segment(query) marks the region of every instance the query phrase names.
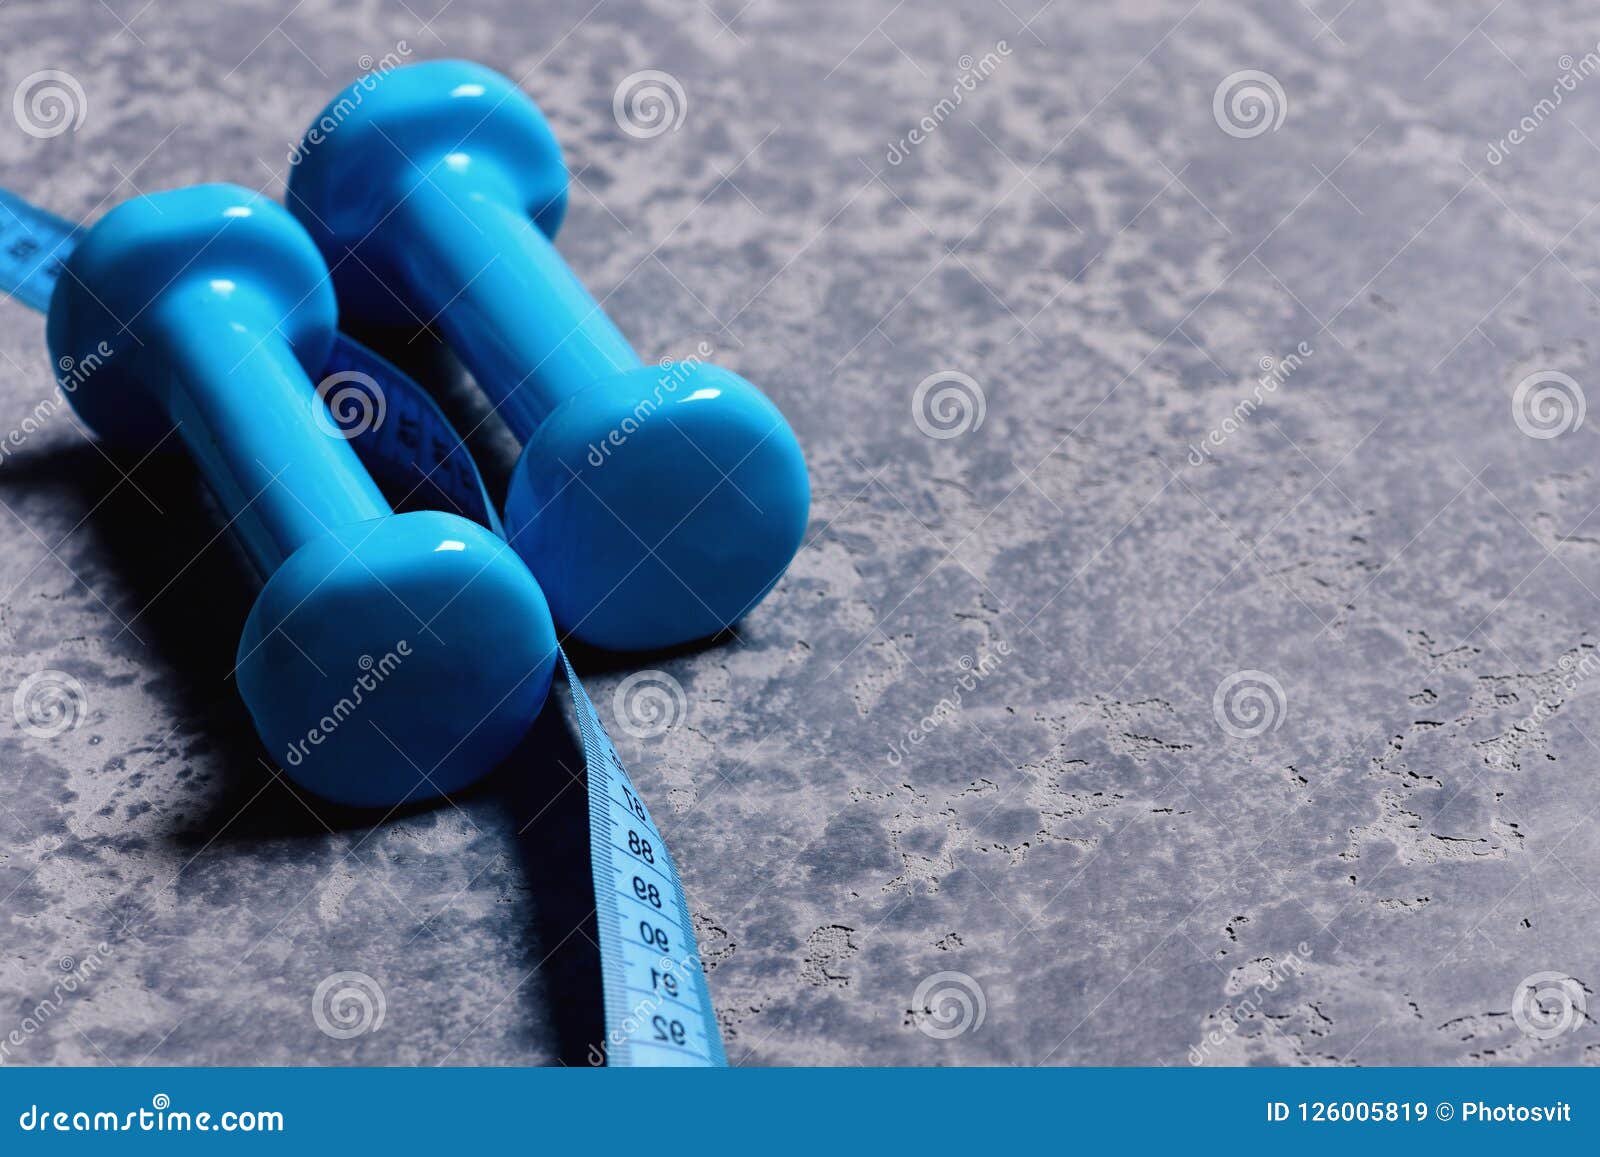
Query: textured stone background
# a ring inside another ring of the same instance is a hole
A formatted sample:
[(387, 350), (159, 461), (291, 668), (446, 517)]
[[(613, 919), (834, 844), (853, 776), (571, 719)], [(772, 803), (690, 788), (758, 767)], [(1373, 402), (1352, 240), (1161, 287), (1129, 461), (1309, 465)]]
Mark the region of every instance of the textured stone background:
[[(1511, 1012), (1519, 981), (1590, 1001), (1598, 977), (1595, 619), (1600, 553), (1593, 420), (1550, 439), (1521, 431), (1512, 393), (1532, 373), (1571, 374), (1557, 428), (1574, 425), (1599, 309), (1600, 78), (1580, 74), (1557, 108), (1535, 110), (1600, 37), (1593, 10), (1575, 3), (1152, 3), (626, 0), (180, 5), (171, 0), (13, 0), (0, 10), (5, 94), (39, 68), (69, 70), (88, 100), (82, 128), (47, 140), (0, 131), (6, 184), (61, 213), (87, 217), (136, 192), (222, 178), (281, 193), (287, 146), (364, 55), (472, 56), (516, 76), (551, 115), (576, 178), (562, 249), (649, 360), (712, 342), (721, 360), (771, 391), (807, 446), (816, 500), (809, 542), (776, 592), (723, 644), (648, 661), (686, 688), (686, 716), (660, 739), (617, 738), (683, 865), (732, 1059), (747, 1064), (1595, 1063), (1600, 1032), (1577, 1010), (1555, 1036), (1523, 1032)], [(63, 413), (0, 464), (0, 685), (65, 670), (86, 692), (79, 726), (48, 740), (0, 723), (0, 1037), (22, 1023), (74, 962), (105, 954), (92, 978), (6, 1056), (7, 1063), (550, 1063), (573, 1056), (594, 1015), (575, 818), (539, 737), (521, 769), (453, 804), (373, 824), (297, 797), (272, 776), (225, 675), (250, 593), (182, 463), (112, 464)], [(38, 317), (0, 309), (0, 428), (17, 428), (51, 388)], [(341, 969), (371, 974), (386, 995), (381, 1031), (335, 1041), (313, 1023), (312, 990)], [(680, 128), (642, 141), (620, 131), (612, 93), (638, 69), (669, 71), (686, 95)], [(968, 374), (985, 398), (982, 425), (941, 440), (918, 429), (913, 391), (942, 370)], [(1212, 109), (1218, 84), (1245, 68), (1272, 75), (1283, 123), (1254, 136), (1224, 133)], [(1243, 739), (1219, 725), (1216, 689), (1240, 670), (1276, 679), (1262, 734)], [(983, 997), (983, 1021), (946, 1040), (918, 983), (945, 970)], [(1304, 343), (1311, 351), (1258, 410), (1228, 422), (1263, 370)], [(1000, 62), (947, 116), (934, 107), (989, 52)], [(986, 655), (1001, 659), (951, 713), (938, 707)], [(924, 115), (940, 123), (899, 165), (887, 153)], [(624, 672), (589, 665), (604, 714)], [(513, 452), (498, 435), (477, 446), (497, 478)], [(1487, 154), (1525, 116), (1535, 127), (1495, 165)]]

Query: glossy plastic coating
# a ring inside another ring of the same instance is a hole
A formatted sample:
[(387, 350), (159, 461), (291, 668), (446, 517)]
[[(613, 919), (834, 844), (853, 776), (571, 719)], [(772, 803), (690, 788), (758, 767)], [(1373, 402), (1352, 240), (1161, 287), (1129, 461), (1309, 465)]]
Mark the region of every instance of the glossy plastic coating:
[(526, 447), (508, 488), (506, 523), (512, 542), (539, 577), (561, 630), (596, 646), (622, 650), (657, 648), (711, 635), (735, 623), (774, 586), (800, 544), (809, 511), (809, 485), (799, 444), (777, 408), (745, 379), (695, 359), (646, 367), (550, 242), (564, 213), (567, 179), (559, 148), (538, 107), (504, 76), (470, 63), (441, 60), (363, 78), (335, 98), (302, 143), (288, 203), (329, 257), (345, 312), (373, 321), (426, 323), (440, 330)]
[(395, 515), (327, 412), (310, 373), (323, 365), (335, 337), (336, 309), (326, 267), (307, 234), (281, 207), (242, 188), (218, 184), (157, 194), (118, 205), (90, 230), (72, 252), (51, 299), (47, 332), (53, 361), (79, 367), (69, 397), (80, 416), (102, 437), (139, 453), (158, 444), (187, 447), (265, 583), (242, 632), (236, 671), (239, 687), (270, 757), (303, 786), (337, 802), (377, 808), (456, 791), (492, 769), (513, 748), (543, 705), (557, 654), (548, 606), (527, 568), (493, 533), (461, 517), (429, 510)]

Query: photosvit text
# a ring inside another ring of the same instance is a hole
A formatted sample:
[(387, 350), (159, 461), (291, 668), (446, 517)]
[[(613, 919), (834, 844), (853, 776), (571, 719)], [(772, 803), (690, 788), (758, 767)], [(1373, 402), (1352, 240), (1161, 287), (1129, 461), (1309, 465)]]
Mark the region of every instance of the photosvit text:
[(1266, 1120), (1272, 1123), (1351, 1123), (1396, 1124), (1459, 1120), (1464, 1123), (1571, 1123), (1571, 1103), (1561, 1101), (1545, 1105), (1489, 1104), (1482, 1101), (1440, 1102), (1433, 1104), (1423, 1101), (1318, 1101), (1302, 1102), (1296, 1105), (1280, 1101), (1267, 1101)]

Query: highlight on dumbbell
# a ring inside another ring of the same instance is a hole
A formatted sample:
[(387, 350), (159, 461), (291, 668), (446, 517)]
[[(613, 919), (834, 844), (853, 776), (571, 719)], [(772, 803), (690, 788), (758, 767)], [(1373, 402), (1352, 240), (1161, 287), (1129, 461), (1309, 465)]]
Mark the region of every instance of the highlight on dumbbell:
[(48, 337), (52, 358), (80, 360), (103, 341), (115, 352), (70, 395), (76, 412), (101, 438), (144, 453), (171, 431), (192, 456), (264, 583), (239, 640), (236, 672), (240, 691), (268, 752), (298, 784), (333, 801), (360, 806), (386, 806), (455, 791), (488, 772), (515, 747), (545, 700), (557, 650), (547, 603), (526, 566), (492, 532), (456, 515), (426, 511), (395, 515), (345, 439), (329, 434), (315, 419), (323, 403), (310, 376), (323, 366), (336, 332), (335, 300), (325, 264), (305, 231), (281, 207), (240, 187), (211, 185), (155, 194), (124, 203), (100, 219), (71, 254), (50, 303)]
[(782, 414), (756, 387), (730, 371), (695, 360), (646, 366), (550, 243), (566, 211), (567, 175), (558, 144), (539, 109), (507, 77), (468, 62), (437, 61), (394, 69), (374, 85), (352, 84), (317, 120), (338, 128), (306, 137), (289, 183), (289, 205), (329, 259), (345, 315), (374, 323), (437, 326), (525, 447), (509, 485), (505, 511), (509, 538), (539, 577), (561, 631), (602, 648), (623, 650), (663, 647), (712, 635), (736, 622), (771, 590), (800, 546), (811, 495), (801, 448)]

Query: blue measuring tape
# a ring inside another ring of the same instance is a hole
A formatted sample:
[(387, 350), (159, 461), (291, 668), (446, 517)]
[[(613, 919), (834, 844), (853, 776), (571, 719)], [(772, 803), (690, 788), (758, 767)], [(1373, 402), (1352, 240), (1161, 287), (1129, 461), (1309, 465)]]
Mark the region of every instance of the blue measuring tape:
[[(633, 784), (564, 650), (560, 656), (587, 778), (592, 872), (601, 960), (605, 1039), (591, 1047), (588, 1062), (616, 1067), (669, 1066), (706, 1068), (727, 1063), (679, 874), (658, 827)], [(389, 361), (341, 333), (320, 378), (357, 374), (370, 380), (382, 396), (386, 413), (349, 440), (378, 486), (396, 507), (444, 509), (471, 519), (505, 537), (481, 475), (457, 431), (423, 388)], [(0, 290), (38, 311), (47, 312), (54, 284), (82, 229), (0, 188)]]

